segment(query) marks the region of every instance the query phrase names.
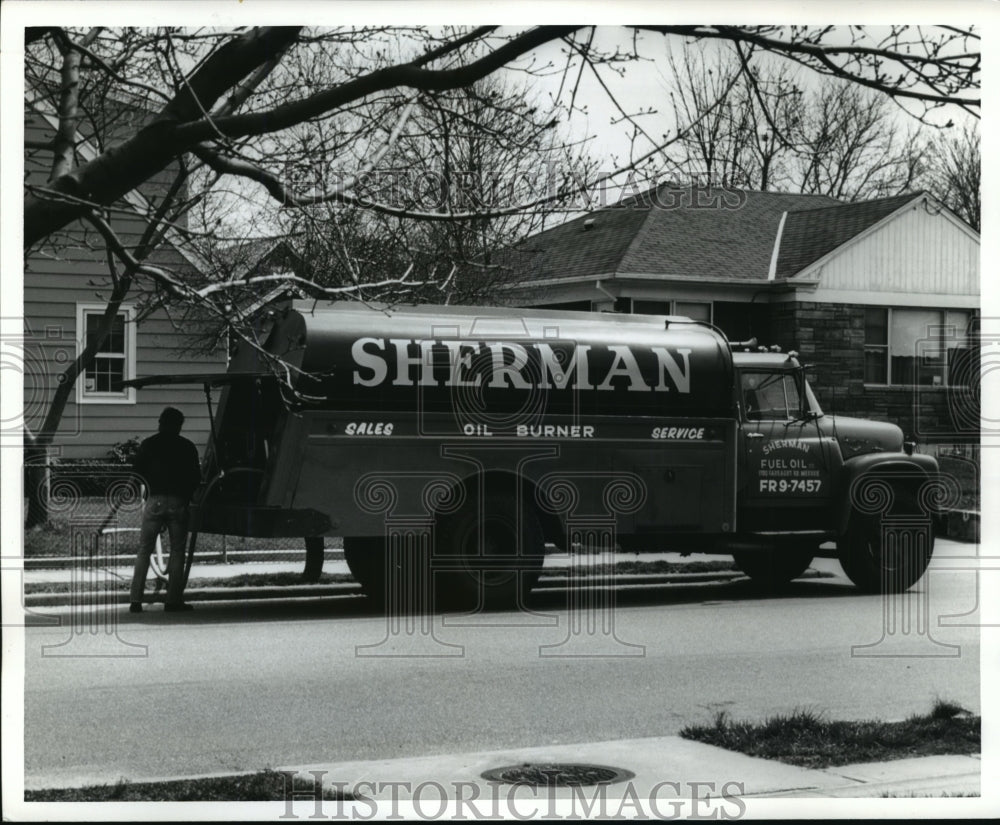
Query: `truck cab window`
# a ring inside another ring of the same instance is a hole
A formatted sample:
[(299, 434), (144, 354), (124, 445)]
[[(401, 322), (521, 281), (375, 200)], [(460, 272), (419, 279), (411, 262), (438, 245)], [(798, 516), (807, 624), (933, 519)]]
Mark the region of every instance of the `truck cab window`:
[(747, 420), (788, 420), (796, 418), (800, 415), (803, 408), (798, 384), (793, 373), (787, 372), (742, 372), (741, 377), (741, 389), (745, 413)]

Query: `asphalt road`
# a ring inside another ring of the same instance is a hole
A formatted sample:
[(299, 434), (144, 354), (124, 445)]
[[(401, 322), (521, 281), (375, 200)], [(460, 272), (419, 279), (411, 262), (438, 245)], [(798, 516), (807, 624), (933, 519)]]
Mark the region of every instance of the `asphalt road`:
[[(938, 695), (979, 710), (979, 631), (974, 627), (938, 627), (938, 616), (964, 613), (975, 605), (975, 573), (935, 567), (912, 591), (885, 609), (881, 597), (859, 595), (843, 577), (797, 581), (785, 596), (764, 596), (746, 582), (615, 589), (614, 611), (598, 612), (596, 626), (572, 622), (564, 591), (535, 594), (531, 605), (538, 614), (498, 613), (463, 621), (455, 615), (433, 619), (433, 637), (422, 632), (387, 638), (387, 619), (370, 611), (363, 597), (346, 597), (304, 602), (206, 604), (191, 614), (165, 614), (156, 609), (135, 617), (117, 608), (118, 634), (71, 635), (68, 627), (30, 627), (26, 632), (25, 729), (25, 787), (258, 769), (262, 767), (667, 735), (724, 709), (739, 718), (756, 718), (801, 707), (823, 711), (833, 718), (898, 718), (927, 710)], [(933, 565), (948, 566), (948, 556), (973, 550), (940, 541)], [(828, 570), (840, 572), (836, 562), (817, 562)], [(66, 624), (70, 613), (52, 609)], [(73, 655), (101, 652), (104, 658)]]

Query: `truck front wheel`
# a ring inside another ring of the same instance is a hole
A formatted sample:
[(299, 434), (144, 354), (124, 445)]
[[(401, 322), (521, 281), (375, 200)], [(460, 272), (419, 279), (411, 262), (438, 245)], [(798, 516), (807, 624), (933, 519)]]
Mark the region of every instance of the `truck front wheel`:
[(807, 551), (791, 549), (771, 549), (766, 551), (734, 553), (735, 565), (752, 580), (771, 589), (779, 588), (802, 575), (813, 560), (814, 550)]
[(884, 529), (880, 516), (853, 512), (846, 532), (838, 542), (838, 552), (841, 564), (848, 578), (861, 590), (871, 593), (903, 593), (919, 580), (928, 567), (933, 550), (934, 538), (932, 529), (922, 530), (905, 527)]

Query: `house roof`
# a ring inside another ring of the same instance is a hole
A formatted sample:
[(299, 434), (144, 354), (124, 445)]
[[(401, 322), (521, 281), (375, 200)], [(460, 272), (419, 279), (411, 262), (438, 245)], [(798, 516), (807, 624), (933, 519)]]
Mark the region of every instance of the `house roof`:
[(782, 229), (774, 277), (788, 278), (922, 194), (914, 193), (874, 201), (846, 204), (828, 196), (711, 188), (679, 188), (675, 185), (664, 185), (609, 208), (591, 213), (526, 239), (518, 248), (520, 259), (516, 265), (526, 281), (627, 277), (636, 275), (721, 280), (767, 281), (780, 228)]
[(529, 238), (516, 248), (518, 269), (526, 268), (533, 280), (564, 277), (606, 276), (619, 270), (631, 244), (641, 232), (649, 215), (649, 209), (610, 208), (573, 220)]
[(919, 198), (923, 193), (915, 192), (887, 198), (822, 208), (790, 211), (783, 228), (774, 278), (792, 277), (809, 265), (895, 212), (906, 204)]
[(217, 254), (224, 258), (230, 277), (246, 277), (257, 274), (264, 274), (278, 270), (296, 270), (302, 267), (302, 257), (288, 238), (284, 237), (267, 236), (265, 237), (246, 238), (218, 247)]

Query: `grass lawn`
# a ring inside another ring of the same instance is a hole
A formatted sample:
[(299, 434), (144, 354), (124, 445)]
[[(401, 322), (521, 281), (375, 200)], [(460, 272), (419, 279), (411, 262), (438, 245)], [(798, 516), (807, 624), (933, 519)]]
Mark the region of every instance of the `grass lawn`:
[[(289, 777), (285, 774), (271, 770), (265, 770), (252, 774), (207, 778), (185, 779), (162, 782), (130, 782), (121, 780), (114, 784), (89, 786), (78, 788), (25, 791), (25, 802), (32, 802), (179, 801), (283, 801), (287, 798)], [(293, 788), (298, 792), (312, 790), (312, 785), (305, 777), (295, 777)], [(352, 798), (337, 793), (332, 789), (326, 789), (322, 798), (331, 800)]]
[(889, 760), (932, 755), (980, 753), (980, 717), (972, 715), (956, 704), (938, 700), (929, 714), (897, 722), (866, 721), (828, 721), (820, 714), (802, 710), (769, 718), (762, 722), (734, 721), (724, 712), (717, 715), (713, 724), (687, 727), (680, 732), (683, 737), (747, 754), (809, 768), (822, 768), (864, 762)]

